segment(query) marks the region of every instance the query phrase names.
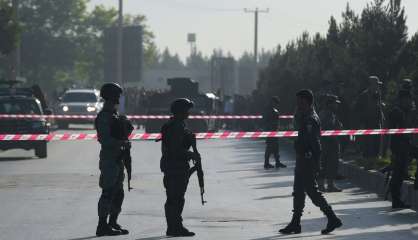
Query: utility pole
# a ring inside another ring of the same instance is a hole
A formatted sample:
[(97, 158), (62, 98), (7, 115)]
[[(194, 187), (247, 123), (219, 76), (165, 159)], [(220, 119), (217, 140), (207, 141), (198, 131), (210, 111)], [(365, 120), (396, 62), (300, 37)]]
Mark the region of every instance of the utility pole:
[[(15, 50), (14, 50), (10, 56), (10, 67), (11, 65), (10, 73), (9, 78), (10, 76), (10, 80), (18, 80), (16, 79), (20, 76), (21, 64), (21, 48), (20, 41), (17, 45)], [(19, 0), (12, 0), (12, 6), (14, 10), (15, 16), (15, 21), (19, 22)]]
[(258, 7), (254, 9), (249, 9), (245, 8), (244, 11), (247, 13), (254, 13), (255, 22), (254, 27), (254, 54), (253, 77), (254, 81), (253, 84), (253, 88), (256, 89), (256, 85), (258, 81), (258, 21), (259, 13), (268, 13), (269, 11), (268, 7), (267, 9), (260, 10)]
[[(123, 0), (119, 0), (119, 14), (118, 21), (117, 42), (117, 81), (121, 86), (124, 89), (125, 85), (123, 78)], [(120, 99), (120, 103), (119, 110), (121, 113), (125, 113), (125, 97), (123, 94)]]
[(258, 62), (258, 23), (259, 13), (268, 13), (269, 11), (269, 9), (260, 10), (259, 8), (256, 8), (253, 10), (245, 8), (244, 11), (247, 13), (254, 13), (255, 20), (254, 29), (254, 61), (256, 65)]
[(117, 81), (122, 87), (124, 86), (122, 69), (123, 65), (122, 60), (123, 62), (123, 0), (119, 0), (119, 10), (117, 38)]

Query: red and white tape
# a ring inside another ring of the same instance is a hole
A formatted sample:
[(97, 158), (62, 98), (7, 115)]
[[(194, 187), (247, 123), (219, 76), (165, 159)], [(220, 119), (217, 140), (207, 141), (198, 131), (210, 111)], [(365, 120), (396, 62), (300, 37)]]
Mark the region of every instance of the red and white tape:
[[(71, 133), (52, 133), (50, 134), (0, 134), (0, 141), (64, 141), (87, 140), (93, 140), (97, 139), (97, 134)], [(241, 139), (250, 138), (254, 139), (258, 138), (275, 137), (279, 138), (296, 137), (299, 133), (296, 131), (280, 131), (276, 132), (228, 132), (206, 133), (196, 133), (196, 139)], [(411, 128), (409, 129), (382, 129), (360, 130), (332, 130), (322, 131), (322, 136), (348, 136), (371, 135), (385, 135), (408, 134), (418, 134), (418, 128)], [(156, 140), (161, 138), (161, 133), (132, 133), (129, 140)]]
[[(0, 119), (32, 119), (36, 118), (61, 119), (95, 119), (97, 115), (46, 115), (24, 114), (0, 114)], [(260, 119), (264, 118), (260, 115), (193, 115), (188, 118), (193, 119), (244, 119), (242, 120), (249, 119)], [(128, 115), (127, 117), (130, 119), (146, 120), (149, 119), (168, 119), (171, 117), (168, 115)], [(278, 117), (281, 119), (293, 119), (293, 115), (282, 115)]]

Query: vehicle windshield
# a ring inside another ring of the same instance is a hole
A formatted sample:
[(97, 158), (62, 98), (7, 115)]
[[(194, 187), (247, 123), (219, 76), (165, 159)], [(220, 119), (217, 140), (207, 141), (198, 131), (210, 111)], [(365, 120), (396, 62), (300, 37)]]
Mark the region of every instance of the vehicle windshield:
[(65, 94), (62, 99), (62, 102), (96, 102), (98, 101), (97, 97), (94, 93), (78, 92), (71, 92)]
[(0, 101), (0, 114), (41, 114), (41, 111), (39, 105), (33, 100), (19, 100), (11, 99), (13, 100)]

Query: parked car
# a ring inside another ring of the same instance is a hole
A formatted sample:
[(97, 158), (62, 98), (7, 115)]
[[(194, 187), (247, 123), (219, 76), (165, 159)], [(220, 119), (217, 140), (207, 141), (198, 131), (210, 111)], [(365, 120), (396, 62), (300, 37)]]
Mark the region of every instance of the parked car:
[[(21, 88), (19, 89), (13, 88), (12, 90), (6, 89), (0, 89), (0, 114), (32, 114), (37, 115), (52, 114), (52, 111), (48, 109), (43, 110), (40, 101), (35, 97), (34, 97), (31, 89), (25, 89)], [(46, 118), (40, 117), (41, 118), (7, 119), (0, 119), (0, 134), (49, 134), (50, 129), (50, 125)], [(29, 150), (34, 149), (35, 151), (35, 155), (40, 158), (47, 158), (47, 141), (0, 141), (0, 150), (21, 149)]]

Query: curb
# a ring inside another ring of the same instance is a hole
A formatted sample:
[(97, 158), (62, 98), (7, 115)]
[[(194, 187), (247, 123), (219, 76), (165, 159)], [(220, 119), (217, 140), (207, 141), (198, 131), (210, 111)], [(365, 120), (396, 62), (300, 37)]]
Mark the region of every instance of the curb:
[[(348, 178), (352, 182), (358, 186), (372, 192), (376, 193), (380, 197), (384, 197), (386, 189), (385, 188), (385, 175), (375, 170), (366, 170), (363, 168), (346, 161), (340, 160), (339, 169), (340, 173)], [(411, 205), (414, 210), (418, 210), (418, 191), (414, 189), (414, 184), (409, 181), (404, 181), (402, 188), (402, 198), (406, 203)], [(390, 200), (390, 193), (389, 198)]]

